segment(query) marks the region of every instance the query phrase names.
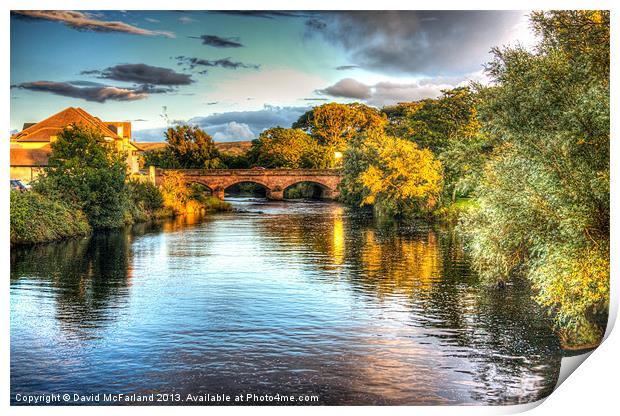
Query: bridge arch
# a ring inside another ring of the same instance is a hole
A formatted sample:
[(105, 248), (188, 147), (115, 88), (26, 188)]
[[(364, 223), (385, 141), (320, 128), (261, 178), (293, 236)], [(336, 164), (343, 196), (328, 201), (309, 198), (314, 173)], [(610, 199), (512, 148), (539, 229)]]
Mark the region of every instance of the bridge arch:
[[(249, 180), (243, 179), (245, 180), (236, 180), (222, 186), (224, 193), (229, 192), (236, 187), (240, 187), (245, 184), (258, 185), (264, 192), (264, 197), (269, 197), (270, 192), (270, 188), (265, 182), (253, 179)], [(258, 192), (261, 196), (262, 196), (262, 192)]]
[(301, 193), (297, 197), (315, 199), (333, 199), (333, 191), (329, 185), (319, 180), (304, 179), (304, 180), (291, 181), (283, 190), (283, 195), (285, 199), (293, 199), (294, 197), (290, 196), (290, 192), (295, 191), (295, 188), (302, 184), (311, 185), (311, 189), (297, 189)]

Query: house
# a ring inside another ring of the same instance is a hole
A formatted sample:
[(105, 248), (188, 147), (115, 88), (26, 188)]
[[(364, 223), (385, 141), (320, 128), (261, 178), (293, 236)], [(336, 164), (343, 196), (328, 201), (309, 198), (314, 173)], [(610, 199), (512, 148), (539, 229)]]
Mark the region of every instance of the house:
[(132, 139), (131, 122), (113, 122), (103, 121), (80, 108), (69, 107), (37, 123), (25, 123), (22, 131), (13, 135), (10, 140), (10, 171), (11, 179), (18, 179), (28, 182), (32, 181), (40, 173), (42, 168), (46, 167), (52, 150), (51, 145), (59, 133), (66, 127), (73, 124), (79, 124), (99, 130), (106, 140), (114, 143), (116, 149), (120, 152), (127, 152), (127, 164), (131, 173), (137, 173), (139, 169), (138, 161), (140, 148)]

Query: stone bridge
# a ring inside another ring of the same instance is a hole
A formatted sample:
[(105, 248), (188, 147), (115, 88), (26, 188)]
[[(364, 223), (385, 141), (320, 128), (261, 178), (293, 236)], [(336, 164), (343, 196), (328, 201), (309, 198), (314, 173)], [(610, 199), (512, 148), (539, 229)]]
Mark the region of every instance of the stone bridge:
[(212, 169), (208, 170), (200, 169), (183, 169), (179, 170), (163, 169), (152, 169), (150, 173), (155, 183), (159, 185), (163, 182), (165, 175), (174, 172), (181, 174), (187, 183), (198, 183), (204, 185), (210, 189), (213, 195), (223, 200), (226, 189), (236, 184), (249, 182), (265, 186), (267, 199), (280, 200), (284, 199), (284, 190), (298, 183), (305, 182), (316, 184), (321, 188), (321, 199), (332, 200), (337, 198), (339, 194), (337, 187), (343, 177), (338, 169)]

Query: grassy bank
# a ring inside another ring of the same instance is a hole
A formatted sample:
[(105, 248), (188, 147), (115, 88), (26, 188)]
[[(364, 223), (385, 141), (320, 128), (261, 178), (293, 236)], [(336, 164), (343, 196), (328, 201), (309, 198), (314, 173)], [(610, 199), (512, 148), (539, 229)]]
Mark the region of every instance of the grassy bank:
[[(10, 211), (10, 241), (12, 245), (44, 243), (90, 234), (94, 229), (102, 228), (90, 224), (87, 216), (83, 210), (58, 198), (34, 191), (22, 192), (11, 190)], [(173, 193), (169, 187), (166, 201), (161, 190), (152, 184), (128, 181), (124, 193), (122, 222), (118, 223), (118, 227), (168, 218), (189, 214), (233, 210), (231, 205), (214, 197), (199, 193), (186, 193), (184, 187), (180, 193), (184, 195), (181, 201), (175, 200), (169, 193)]]
[(474, 198), (457, 198), (455, 201), (446, 206), (436, 210), (433, 213), (433, 217), (438, 220), (445, 221), (452, 223), (456, 223), (464, 214), (479, 207), (478, 201)]
[(72, 207), (65, 203), (51, 199), (34, 192), (21, 192), (11, 189), (10, 200), (10, 244), (29, 244), (47, 242), (90, 233), (92, 229), (83, 211)]

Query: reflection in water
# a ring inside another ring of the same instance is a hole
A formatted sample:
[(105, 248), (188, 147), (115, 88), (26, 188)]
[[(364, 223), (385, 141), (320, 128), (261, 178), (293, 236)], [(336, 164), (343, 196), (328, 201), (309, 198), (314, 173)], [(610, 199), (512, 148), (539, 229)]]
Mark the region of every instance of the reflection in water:
[(453, 230), (435, 229), (427, 225), (376, 227), (370, 219), (354, 215), (336, 203), (271, 203), (241, 199), (234, 202), (248, 212), (176, 219), (159, 225), (142, 225), (130, 231), (99, 234), (92, 238), (11, 251), (11, 388), (13, 392), (141, 392), (318, 394), (322, 404), (406, 404), (515, 403), (532, 401), (551, 393), (560, 365), (560, 349), (546, 317), (530, 299), (529, 287), (519, 283), (502, 292), (483, 288), (470, 268), (458, 237)]

